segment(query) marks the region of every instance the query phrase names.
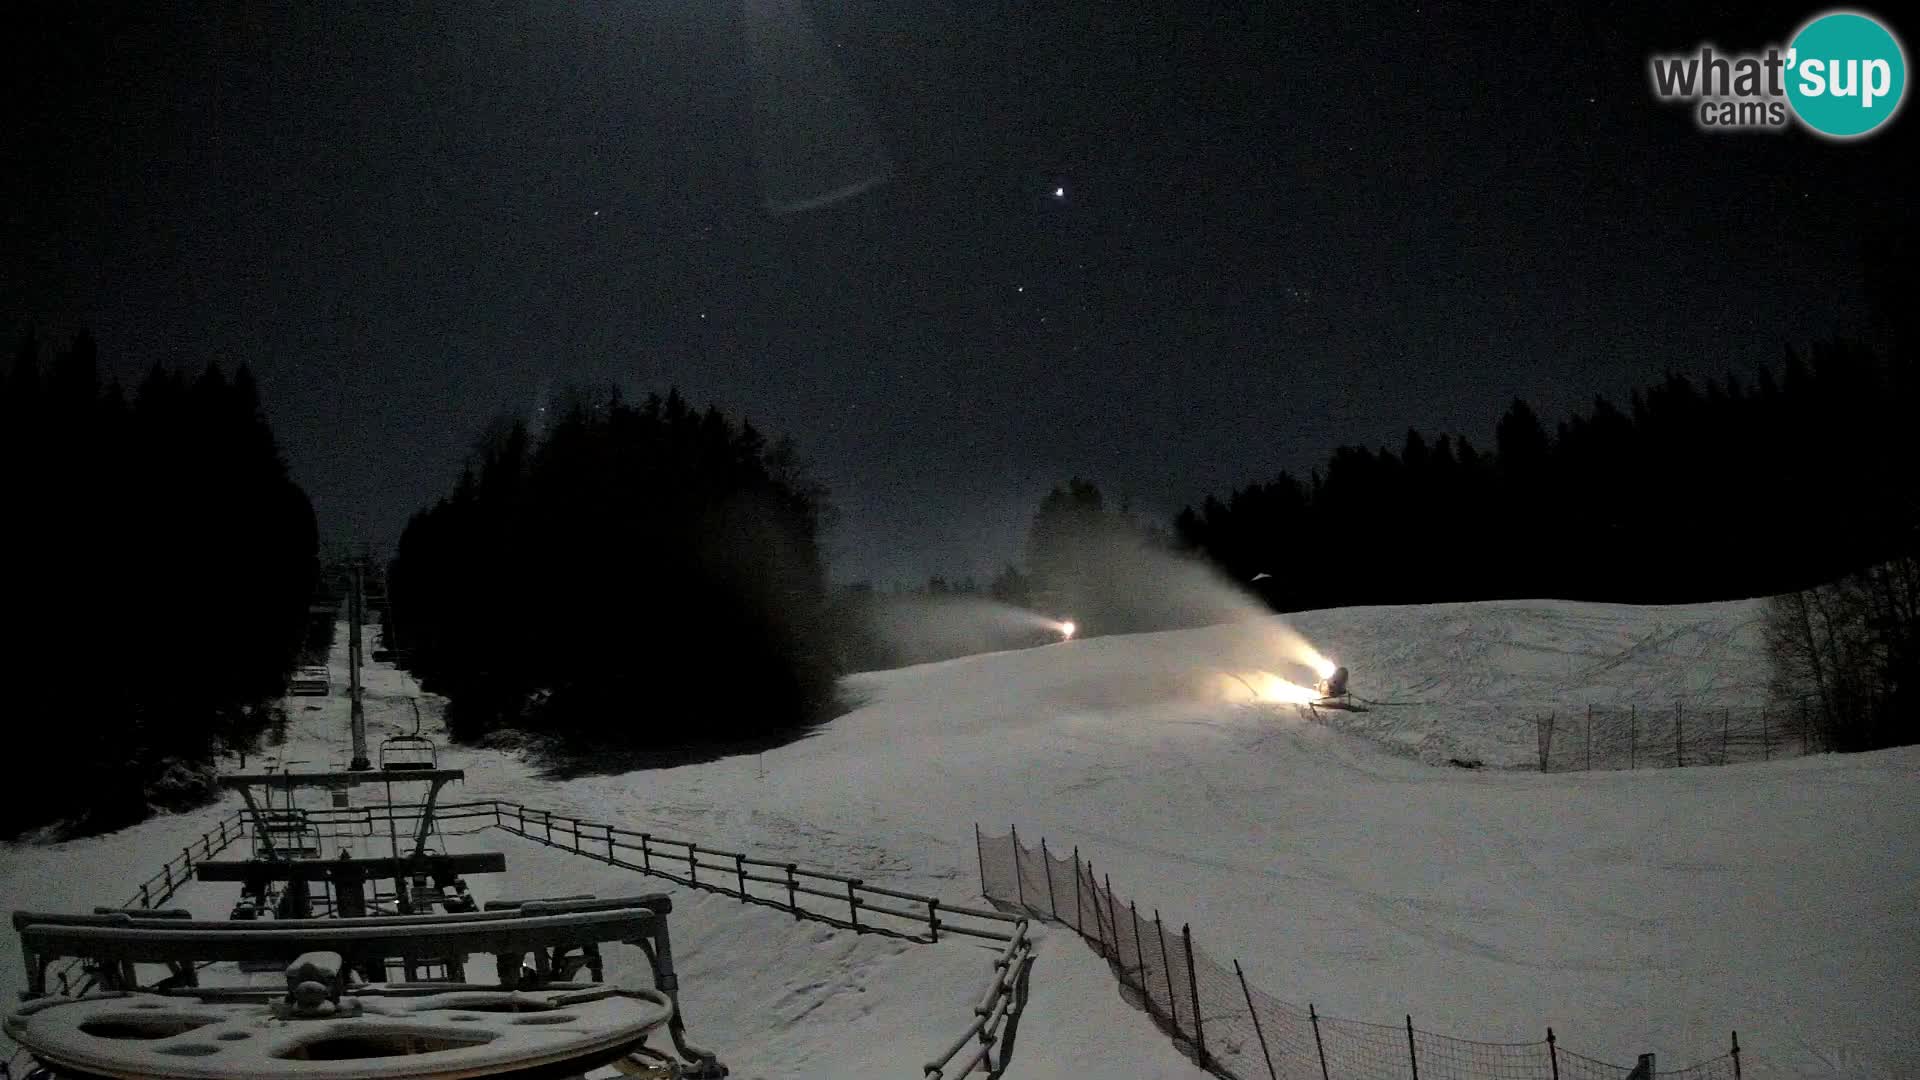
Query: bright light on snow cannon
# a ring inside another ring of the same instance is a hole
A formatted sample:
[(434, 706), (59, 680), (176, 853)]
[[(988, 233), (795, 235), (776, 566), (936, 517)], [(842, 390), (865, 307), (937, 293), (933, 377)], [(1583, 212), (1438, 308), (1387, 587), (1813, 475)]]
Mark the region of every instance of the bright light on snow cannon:
[(1343, 666), (1335, 666), (1326, 676), (1317, 688), (1322, 697), (1331, 698), (1340, 697), (1346, 694), (1349, 675), (1347, 668)]
[(1077, 631), (1077, 624), (1071, 620), (1063, 620), (1058, 623), (1056, 628), (1060, 634), (1063, 641), (1072, 639), (1075, 635)]

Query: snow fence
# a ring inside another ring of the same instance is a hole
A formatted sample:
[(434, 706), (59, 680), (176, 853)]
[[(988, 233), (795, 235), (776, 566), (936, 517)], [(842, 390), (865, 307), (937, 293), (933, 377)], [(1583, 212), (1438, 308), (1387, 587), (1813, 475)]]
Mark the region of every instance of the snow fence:
[(1540, 771), (1550, 772), (1678, 767), (1752, 762), (1805, 755), (1822, 748), (1814, 718), (1819, 707), (1805, 698), (1784, 704), (1739, 707), (1691, 708), (1679, 700), (1667, 707), (1595, 706), (1552, 712), (1535, 719)]
[(1189, 925), (1173, 927), (1156, 910), (1144, 915), (1073, 849), (1068, 858), (1021, 844), (1015, 829), (1003, 836), (983, 836), (975, 826), (982, 894), (997, 904), (1072, 928), (1107, 959), (1128, 1000), (1144, 1009), (1181, 1050), (1208, 1071), (1231, 1080), (1635, 1080), (1739, 1080), (1742, 1066), (1736, 1033), (1729, 1054), (1679, 1070), (1657, 1070), (1651, 1053), (1630, 1067), (1612, 1064), (1561, 1048), (1550, 1028), (1539, 1043), (1488, 1043), (1435, 1034), (1415, 1028), (1410, 1017), (1401, 1025), (1374, 1024), (1320, 1015), (1311, 1002), (1303, 1009), (1250, 986), (1237, 961), (1224, 966), (1196, 944)]

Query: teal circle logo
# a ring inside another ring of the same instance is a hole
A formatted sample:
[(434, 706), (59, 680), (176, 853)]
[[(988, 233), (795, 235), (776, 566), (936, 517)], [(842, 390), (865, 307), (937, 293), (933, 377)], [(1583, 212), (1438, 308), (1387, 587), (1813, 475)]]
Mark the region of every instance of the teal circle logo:
[(1905, 78), (1904, 54), (1893, 34), (1872, 17), (1852, 12), (1834, 12), (1817, 17), (1800, 30), (1789, 46), (1786, 94), (1799, 119), (1816, 132), (1838, 139), (1863, 135), (1880, 126), (1896, 112), (1903, 97)]

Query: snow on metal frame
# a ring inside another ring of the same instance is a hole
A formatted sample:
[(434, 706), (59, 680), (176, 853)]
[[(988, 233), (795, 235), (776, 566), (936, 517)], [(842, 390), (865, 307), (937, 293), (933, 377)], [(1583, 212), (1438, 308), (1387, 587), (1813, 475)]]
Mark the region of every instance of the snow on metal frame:
[[(979, 1072), (999, 1078), (1010, 1064), (1017, 1024), (1027, 1001), (1034, 954), (1026, 916), (946, 904), (936, 898), (869, 885), (858, 879), (681, 840), (658, 837), (499, 800), (443, 805), (435, 819), (493, 818), (488, 825), (543, 844), (688, 886), (787, 911), (801, 919), (923, 943), (937, 942), (941, 932), (1005, 942), (987, 985), (973, 1008), (975, 1018), (943, 1054), (922, 1066), (925, 1080), (949, 1080)], [(238, 810), (224, 816), (138, 888), (120, 907), (150, 910), (166, 902), (193, 877), (193, 865), (214, 858), (246, 835), (247, 811)], [(316, 824), (361, 824), (372, 836), (375, 821), (416, 816), (420, 807), (399, 805), (312, 811)], [(83, 961), (73, 959), (49, 973), (64, 995), (84, 994), (90, 983), (73, 984), (69, 974)], [(925, 936), (873, 922), (874, 914), (927, 927)], [(826, 899), (847, 906), (846, 918), (801, 905)], [(948, 1069), (971, 1041), (977, 1047), (957, 1069)], [(639, 853), (640, 863), (619, 857), (622, 851)], [(754, 883), (766, 887), (760, 895), (750, 891)], [(894, 901), (916, 905), (911, 911), (898, 907)]]

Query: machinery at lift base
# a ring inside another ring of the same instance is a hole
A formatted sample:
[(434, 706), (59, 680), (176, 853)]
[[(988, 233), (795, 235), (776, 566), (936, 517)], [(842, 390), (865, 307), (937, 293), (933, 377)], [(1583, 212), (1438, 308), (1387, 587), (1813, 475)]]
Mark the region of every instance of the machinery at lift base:
[[(88, 916), (14, 913), (32, 985), (40, 990), (5, 1019), (6, 1034), (37, 1058), (44, 1075), (70, 1080), (428, 1080), (576, 1078), (605, 1065), (631, 1076), (721, 1078), (728, 1072), (711, 1054), (686, 1044), (676, 1004), (677, 989), (665, 919), (672, 904), (657, 896), (527, 902), (491, 911), (448, 915), (237, 923), (135, 917), (125, 912)], [(355, 982), (355, 974), (381, 967), (376, 958), (419, 950), (439, 955), (493, 954), (498, 984)], [(626, 942), (643, 950), (653, 970), (654, 989), (624, 989), (604, 982), (599, 945)], [(199, 985), (199, 972), (228, 961), (260, 961), (273, 956), (284, 964), (285, 987)], [(47, 965), (61, 957), (79, 957), (99, 980), (99, 988), (75, 998), (45, 993)], [(138, 986), (133, 975), (139, 965), (163, 965), (173, 974), (152, 986)], [(679, 1058), (646, 1045), (649, 1034), (665, 1029)]]

